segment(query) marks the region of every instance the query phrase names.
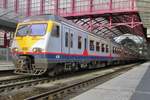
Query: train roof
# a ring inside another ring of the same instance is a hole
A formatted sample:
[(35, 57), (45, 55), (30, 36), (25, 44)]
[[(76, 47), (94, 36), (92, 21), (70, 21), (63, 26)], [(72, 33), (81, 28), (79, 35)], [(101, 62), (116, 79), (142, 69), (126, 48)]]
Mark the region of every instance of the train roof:
[(26, 17), (19, 20), (19, 22), (26, 22), (31, 21), (35, 21), (48, 20), (46, 21), (51, 20), (59, 21), (59, 20), (58, 16), (49, 14), (48, 15), (44, 15), (32, 16)]
[[(46, 21), (51, 20), (58, 22), (58, 23), (63, 22), (78, 28), (89, 33), (91, 34), (89, 35), (94, 35), (98, 37), (102, 38), (106, 40), (106, 38), (100, 36), (91, 32), (87, 31), (87, 30), (82, 28), (78, 25), (74, 23), (71, 21), (59, 16), (51, 14), (43, 14), (45, 15), (32, 16), (21, 19), (19, 22), (23, 22), (34, 21), (39, 21), (48, 20)], [(117, 45), (121, 45), (113, 41), (111, 42)], [(107, 40), (109, 40), (108, 38)]]

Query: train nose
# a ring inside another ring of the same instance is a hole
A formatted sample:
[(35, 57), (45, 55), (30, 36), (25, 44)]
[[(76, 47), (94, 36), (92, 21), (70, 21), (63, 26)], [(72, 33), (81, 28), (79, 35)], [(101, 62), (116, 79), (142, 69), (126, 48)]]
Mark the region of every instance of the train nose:
[(34, 58), (27, 56), (20, 56), (18, 60), (17, 59), (16, 68), (14, 72), (17, 74), (21, 74), (32, 75), (40, 75), (44, 74), (47, 70), (47, 67), (42, 67), (44, 66), (42, 62), (41, 66), (39, 62), (32, 61), (34, 60)]

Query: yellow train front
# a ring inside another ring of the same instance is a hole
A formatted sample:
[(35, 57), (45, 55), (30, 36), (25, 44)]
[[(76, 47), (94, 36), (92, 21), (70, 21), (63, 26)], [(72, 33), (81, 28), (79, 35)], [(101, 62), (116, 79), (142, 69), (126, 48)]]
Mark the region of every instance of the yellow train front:
[(21, 74), (36, 75), (41, 75), (47, 71), (48, 66), (48, 62), (45, 56), (45, 54), (47, 50), (47, 42), (49, 38), (48, 38), (50, 34), (48, 34), (52, 32), (52, 28), (57, 24), (53, 21), (51, 21), (47, 19), (44, 17), (39, 18), (34, 17), (33, 19), (32, 17), (27, 19), (26, 19), (21, 22), (17, 25), (17, 27), (11, 49), (13, 60), (14, 63), (16, 68), (15, 73)]

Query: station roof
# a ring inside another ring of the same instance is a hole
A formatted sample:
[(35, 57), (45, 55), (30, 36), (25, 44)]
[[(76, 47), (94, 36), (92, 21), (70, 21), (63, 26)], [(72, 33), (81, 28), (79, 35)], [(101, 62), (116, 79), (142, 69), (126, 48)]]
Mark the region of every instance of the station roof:
[(147, 37), (147, 41), (150, 41), (149, 37), (150, 39), (150, 0), (138, 0), (137, 5), (139, 11), (140, 17), (142, 21), (145, 28), (147, 28), (147, 35), (146, 33)]
[[(141, 24), (141, 20), (138, 13), (138, 10), (135, 3), (138, 1), (137, 4), (139, 6), (140, 1), (142, 4), (143, 0), (4, 0), (2, 1), (4, 2), (0, 3), (0, 7), (5, 7), (8, 9), (7, 10), (0, 19), (3, 17), (7, 17), (5, 21), (12, 22), (12, 23), (17, 21), (17, 18), (20, 19), (20, 16), (28, 16), (46, 14), (55, 14), (66, 18), (73, 21), (74, 22), (78, 25), (80, 25), (93, 32), (94, 33), (103, 37), (112, 39), (121, 35), (129, 33), (131, 34), (142, 35), (142, 37), (144, 32), (143, 28), (143, 25)], [(149, 0), (144, 0), (145, 2), (149, 2)], [(145, 23), (149, 24), (149, 22), (143, 21)], [(18, 14), (22, 14), (20, 15), (16, 15)], [(15, 11), (17, 14), (14, 13)], [(108, 18), (112, 17), (111, 18), (111, 19)]]
[(143, 23), (144, 27), (150, 28), (150, 0), (138, 0), (137, 5), (139, 12), (140, 15)]
[(1, 8), (0, 9), (0, 26), (1, 26), (5, 27), (3, 26), (14, 29), (15, 27), (16, 29), (17, 19), (18, 15), (14, 13), (14, 11)]
[(144, 42), (145, 41), (144, 38), (141, 37), (136, 35), (129, 34), (125, 34), (117, 37), (115, 37), (115, 41), (119, 43), (120, 42), (127, 38), (131, 39), (132, 40), (137, 44), (140, 44)]

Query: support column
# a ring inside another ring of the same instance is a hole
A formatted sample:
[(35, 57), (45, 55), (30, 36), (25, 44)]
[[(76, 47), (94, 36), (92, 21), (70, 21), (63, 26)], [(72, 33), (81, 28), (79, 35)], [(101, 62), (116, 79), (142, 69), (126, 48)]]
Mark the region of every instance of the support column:
[(75, 12), (75, 0), (72, 0), (72, 14), (76, 13)]
[(31, 0), (27, 0), (27, 9), (26, 7), (27, 11), (26, 12), (26, 16), (30, 16), (31, 14)]
[(7, 9), (8, 5), (8, 1), (7, 0), (3, 0), (3, 8), (6, 9)]
[(112, 11), (112, 0), (110, 0), (109, 7), (110, 7), (110, 11)]
[(56, 15), (60, 14), (58, 12), (59, 4), (59, 0), (54, 0), (56, 1), (55, 8), (55, 15)]
[(90, 0), (90, 12), (94, 11), (93, 10), (93, 0)]
[(19, 0), (15, 0), (14, 4), (15, 12), (16, 13), (18, 13), (19, 4)]
[(90, 31), (94, 30), (93, 29), (93, 20), (91, 15), (90, 17)]
[(135, 7), (135, 0), (131, 0), (131, 5), (133, 11)]
[(113, 28), (112, 27), (112, 16), (109, 16), (109, 29)]
[(134, 26), (134, 15), (132, 15), (131, 26), (132, 29)]
[(45, 10), (45, 0), (40, 0), (40, 15), (44, 14)]
[(5, 30), (4, 37), (4, 48), (6, 48), (8, 44), (7, 41), (7, 32)]

